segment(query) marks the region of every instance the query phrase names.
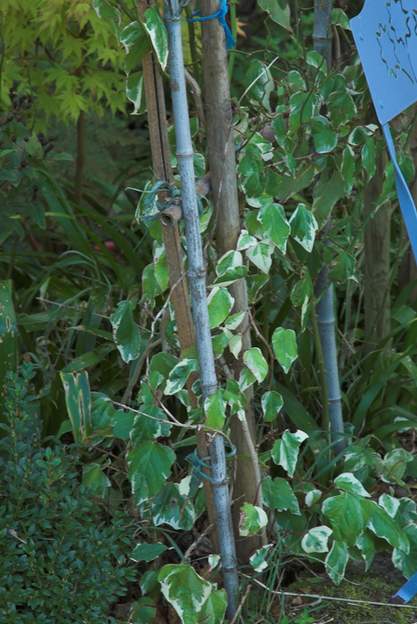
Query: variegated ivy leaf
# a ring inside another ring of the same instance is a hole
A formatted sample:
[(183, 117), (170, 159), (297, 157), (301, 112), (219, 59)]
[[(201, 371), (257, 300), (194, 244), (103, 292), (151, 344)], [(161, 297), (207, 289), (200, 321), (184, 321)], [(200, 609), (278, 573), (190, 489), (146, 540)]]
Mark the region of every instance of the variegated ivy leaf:
[(232, 331), (238, 329), (239, 327), (242, 323), (246, 316), (245, 312), (239, 312), (229, 316), (225, 322), (225, 328)]
[(410, 553), (410, 544), (407, 535), (397, 522), (382, 508), (377, 505), (374, 501), (366, 499), (361, 499), (362, 507), (367, 522), (366, 527), (378, 537), (388, 542), (393, 548), (397, 548), (406, 553)]
[(272, 344), (275, 356), (282, 367), (285, 373), (288, 373), (292, 365), (298, 356), (298, 352), (296, 336), (295, 332), (293, 330), (280, 327), (274, 331), (272, 338)]
[(237, 360), (241, 352), (243, 343), (241, 334), (234, 334), (225, 329), (225, 332), (228, 338), (228, 345), (231, 352)]
[(216, 268), (216, 272), (217, 276), (216, 283), (221, 283), (225, 285), (228, 285), (246, 276), (247, 272), (247, 267), (244, 266), (242, 254), (238, 251), (231, 250), (222, 256), (218, 262)]
[(317, 229), (318, 231), (318, 224), (312, 212), (307, 207), (305, 204), (299, 204), (290, 219), (291, 231), (291, 235), (307, 252), (311, 253), (314, 245)]
[(247, 230), (242, 230), (237, 243), (237, 249), (240, 251), (246, 250), (257, 245), (258, 241), (256, 238), (248, 233)]
[(370, 494), (366, 490), (358, 479), (351, 473), (346, 472), (338, 476), (334, 481), (334, 483), (337, 489), (362, 497), (369, 498)]
[(364, 531), (358, 538), (355, 545), (361, 551), (361, 555), (365, 563), (365, 569), (367, 572), (370, 568), (374, 559), (376, 552), (376, 548), (374, 538)]
[(136, 72), (129, 75), (126, 81), (126, 95), (129, 101), (132, 102), (134, 109), (131, 114), (135, 115), (139, 114), (140, 108), (141, 108), (143, 88), (143, 74)]
[(208, 557), (209, 570), (211, 571), (215, 569), (219, 564), (221, 560), (221, 559), (220, 555), (216, 554), (210, 554)]
[(223, 287), (214, 287), (208, 298), (208, 305), (210, 328), (213, 329), (221, 325), (229, 315), (234, 305), (234, 299), (227, 289)]
[(124, 362), (127, 363), (139, 358), (146, 346), (146, 340), (142, 337), (140, 329), (134, 320), (133, 314), (134, 306), (131, 300), (120, 301), (116, 309), (110, 317), (113, 333), (113, 339)]
[(286, 218), (283, 206), (272, 202), (270, 198), (267, 198), (267, 201), (263, 201), (257, 217), (258, 220), (263, 226), (264, 233), (284, 255), (286, 253), (287, 243), (291, 230), (290, 226)]
[(396, 515), (400, 507), (400, 500), (387, 494), (383, 494), (378, 498), (378, 503), (388, 514), (391, 518), (395, 518)]
[(271, 268), (272, 264), (273, 245), (266, 242), (260, 241), (254, 246), (247, 249), (246, 254), (249, 260), (261, 271), (266, 274), (268, 274)]
[(223, 396), (223, 392), (220, 388), (216, 392), (206, 398), (204, 402), (204, 410), (206, 417), (206, 425), (211, 428), (221, 430), (223, 427), (225, 419), (225, 411), (226, 405)]
[(201, 612), (213, 589), (213, 585), (204, 579), (196, 573), (192, 566), (185, 564), (170, 564), (164, 566), (160, 571), (158, 575), (158, 580), (160, 584), (162, 593), (165, 598), (175, 610), (183, 624), (196, 624), (198, 620), (198, 614)]
[(313, 489), (306, 493), (305, 498), (305, 502), (306, 506), (310, 508), (320, 500), (322, 496), (322, 492), (317, 489)]
[(156, 6), (152, 6), (144, 11), (143, 26), (150, 38), (152, 45), (162, 69), (165, 70), (168, 62), (168, 38), (166, 28)]
[(249, 349), (244, 353), (243, 360), (245, 364), (249, 369), (252, 373), (258, 382), (261, 383), (266, 377), (268, 373), (268, 364), (261, 351), (258, 347), (254, 347)]
[(272, 422), (276, 419), (284, 404), (283, 398), (281, 394), (275, 391), (268, 391), (263, 395), (261, 403), (264, 416), (264, 420), (267, 422)]
[(263, 509), (249, 503), (245, 503), (241, 509), (239, 527), (239, 533), (242, 537), (246, 537), (250, 535), (257, 535), (261, 530), (267, 526), (268, 522), (268, 517)]
[(290, 477), (294, 476), (299, 454), (300, 445), (310, 436), (304, 432), (298, 429), (295, 433), (291, 433), (288, 429), (282, 435), (281, 440), (277, 440), (274, 445), (272, 451), (272, 458), (275, 463), (283, 468), (287, 472)]
[(181, 493), (179, 484), (173, 483), (167, 483), (161, 490), (154, 500), (151, 511), (154, 526), (167, 525), (176, 530), (181, 530), (190, 531), (192, 528), (196, 519), (196, 512), (192, 501)]
[(304, 551), (309, 554), (314, 553), (324, 553), (328, 552), (328, 541), (333, 532), (329, 527), (325, 525), (313, 528), (303, 537), (301, 545)]
[(413, 461), (413, 455), (404, 449), (400, 448), (397, 448), (386, 454), (383, 460), (382, 473), (382, 480), (388, 483), (392, 483), (403, 484), (403, 478), (407, 468), (407, 464)]
[(268, 566), (267, 557), (269, 552), (273, 545), (274, 544), (267, 544), (261, 548), (255, 551), (255, 552), (250, 558), (249, 562), (252, 567), (254, 571), (259, 573), (265, 570)]
[(128, 463), (128, 475), (132, 485), (132, 490), (136, 504), (140, 504), (159, 493), (171, 473), (171, 468), (175, 461), (175, 454), (173, 450), (167, 446), (162, 445), (152, 440), (139, 444), (130, 450), (127, 457)]
[(246, 390), (252, 385), (256, 382), (256, 378), (253, 374), (247, 367), (243, 367), (240, 373), (239, 380), (239, 386), (240, 390), (242, 393)]
[(198, 370), (198, 361), (192, 358), (185, 358), (178, 363), (170, 372), (164, 392), (167, 395), (172, 395), (183, 389), (187, 382), (190, 375)]
[(343, 581), (348, 561), (349, 561), (349, 555), (348, 546), (342, 542), (334, 541), (331, 550), (327, 556), (325, 562), (326, 572), (334, 583), (338, 585)]

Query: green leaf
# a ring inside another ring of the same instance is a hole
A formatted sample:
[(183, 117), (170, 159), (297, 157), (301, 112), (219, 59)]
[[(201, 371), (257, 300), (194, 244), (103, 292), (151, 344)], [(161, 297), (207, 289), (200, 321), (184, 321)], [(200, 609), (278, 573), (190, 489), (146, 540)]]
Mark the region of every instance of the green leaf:
[(336, 26), (340, 26), (342, 28), (346, 30), (350, 30), (350, 23), (348, 15), (346, 14), (344, 10), (337, 8), (332, 9), (331, 18), (332, 23)]
[(83, 466), (82, 484), (90, 490), (96, 495), (100, 497), (104, 497), (107, 491), (111, 486), (111, 482), (105, 474), (101, 465), (96, 463), (90, 463)]
[(211, 593), (208, 599), (205, 603), (198, 617), (198, 624), (221, 624), (224, 622), (227, 605), (227, 600), (225, 590), (216, 590)]
[(171, 483), (167, 483), (156, 497), (152, 506), (152, 513), (153, 525), (158, 526), (165, 524), (177, 530), (191, 531), (196, 519), (196, 512), (192, 501), (186, 496), (181, 493), (179, 484)]
[(265, 503), (268, 507), (277, 511), (288, 511), (295, 515), (301, 515), (297, 498), (287, 480), (280, 478), (271, 479), (271, 477), (268, 477), (262, 481), (262, 490)]
[(350, 545), (354, 545), (358, 537), (362, 533), (366, 523), (363, 511), (362, 502), (366, 502), (366, 499), (361, 499), (349, 493), (345, 493), (340, 495), (326, 499), (322, 505), (322, 513), (329, 519), (336, 538), (338, 540), (346, 542)]
[(129, 624), (150, 624), (155, 621), (156, 613), (156, 608), (153, 599), (149, 597), (143, 597), (136, 601), (132, 606), (129, 619)]
[(349, 554), (347, 545), (342, 542), (335, 541), (330, 552), (326, 558), (325, 563), (326, 570), (329, 576), (336, 585), (338, 585), (343, 581), (348, 561), (349, 561)]
[(192, 566), (185, 564), (170, 564), (164, 566), (160, 571), (158, 575), (158, 580), (160, 584), (162, 593), (166, 599), (176, 611), (183, 624), (196, 624), (198, 621), (198, 615), (202, 610), (212, 591), (212, 584), (201, 577), (196, 573)]
[(234, 251), (232, 250), (223, 255), (219, 260), (216, 266), (216, 272), (217, 276), (216, 283), (229, 284), (244, 277), (247, 273), (247, 269), (243, 264), (243, 259), (242, 254), (238, 251)]
[(152, 6), (144, 11), (143, 25), (150, 38), (158, 60), (163, 70), (165, 70), (168, 62), (168, 38), (166, 29), (156, 6)]
[(268, 522), (268, 517), (263, 509), (249, 503), (245, 503), (241, 508), (239, 527), (239, 535), (245, 537), (258, 534), (261, 530), (267, 526)]
[(304, 551), (309, 554), (314, 553), (327, 553), (329, 549), (328, 548), (328, 541), (333, 532), (329, 527), (325, 525), (313, 528), (304, 536), (302, 540), (301, 545)]
[[(126, 53), (129, 53), (133, 47), (140, 39), (144, 37), (147, 39), (147, 36), (140, 22), (136, 21), (131, 21), (128, 25), (124, 27), (120, 34), (119, 39), (122, 44), (125, 48)], [(137, 63), (139, 63), (141, 59), (137, 59)]]
[(316, 152), (319, 154), (326, 154), (332, 152), (337, 147), (338, 141), (338, 135), (331, 127), (328, 119), (322, 116), (318, 116), (313, 119), (311, 124), (314, 143)]
[(263, 202), (257, 218), (260, 223), (262, 223), (264, 233), (277, 247), (282, 253), (286, 254), (287, 243), (291, 230), (290, 226), (286, 218), (283, 206), (272, 202), (271, 199)]
[(255, 551), (255, 553), (250, 557), (249, 562), (252, 567), (254, 571), (259, 573), (263, 571), (268, 567), (268, 563), (266, 559), (271, 548), (272, 548), (273, 544), (268, 544)]
[(318, 224), (312, 212), (307, 208), (305, 204), (298, 204), (297, 208), (291, 216), (290, 220), (291, 230), (291, 235), (307, 252), (311, 253), (313, 249), (317, 230), (318, 230)]
[(234, 299), (226, 288), (222, 287), (214, 287), (208, 298), (208, 304), (210, 327), (212, 329), (216, 328), (222, 324), (228, 316), (232, 309), (234, 304)]
[(246, 254), (249, 260), (258, 268), (264, 273), (269, 273), (272, 263), (273, 246), (271, 244), (264, 242), (258, 242), (255, 246), (251, 247), (246, 250)]
[(172, 395), (183, 389), (187, 382), (191, 374), (198, 371), (198, 364), (197, 360), (190, 358), (185, 358), (178, 363), (171, 371), (164, 391), (164, 395)]
[(126, 363), (138, 359), (146, 347), (147, 342), (142, 336), (140, 330), (133, 317), (134, 305), (130, 300), (126, 300), (120, 302), (110, 318), (113, 331), (113, 338), (122, 359)]
[(85, 371), (77, 373), (65, 373), (61, 372), (61, 378), (64, 388), (66, 405), (69, 418), (71, 422), (73, 434), (75, 442), (79, 443), (85, 441), (91, 435), (92, 429), (91, 402), (91, 396), (88, 373)]
[(287, 0), (258, 0), (258, 3), (261, 8), (268, 13), (272, 20), (287, 30), (292, 32), (291, 23), (290, 7)]
[(391, 518), (395, 518), (400, 507), (400, 500), (394, 497), (387, 494), (382, 494), (378, 500), (378, 505), (383, 508), (386, 512)]
[(272, 458), (275, 464), (279, 465), (287, 472), (290, 477), (294, 476), (299, 454), (300, 445), (309, 437), (304, 431), (299, 430), (292, 434), (288, 429), (283, 434), (281, 440), (276, 441), (272, 449)]
[(338, 476), (334, 481), (334, 483), (337, 489), (359, 496), (369, 498), (370, 495), (360, 482), (352, 473), (347, 472)]
[(274, 332), (272, 338), (272, 344), (275, 356), (282, 367), (285, 373), (288, 373), (292, 365), (297, 358), (298, 354), (296, 335), (294, 331), (290, 329), (286, 329), (279, 327)]
[(372, 533), (378, 537), (387, 541), (393, 548), (397, 548), (408, 554), (410, 548), (408, 538), (397, 522), (390, 517), (386, 511), (377, 505), (373, 500), (362, 499), (362, 506), (366, 521), (366, 525)]
[[(10, 280), (0, 281), (0, 396), (3, 396), (5, 383), (7, 383), (7, 374), (16, 370), (17, 366), (18, 342), (16, 314), (13, 303), (12, 283)], [(0, 402), (0, 414), (3, 409)]]
[(223, 393), (221, 389), (217, 389), (217, 391), (206, 398), (204, 402), (204, 410), (206, 417), (206, 425), (211, 428), (219, 430), (222, 430), (225, 420), (225, 402), (223, 397)]
[(264, 420), (267, 422), (272, 422), (276, 419), (284, 404), (283, 398), (281, 394), (275, 391), (268, 391), (263, 395), (262, 400), (262, 407), (264, 415)]
[(161, 554), (167, 550), (167, 548), (164, 544), (160, 543), (138, 543), (135, 547), (130, 557), (133, 561), (138, 562), (144, 562), (148, 563), (158, 558)]
[(381, 478), (387, 483), (395, 483), (402, 485), (404, 476), (407, 468), (407, 464), (413, 461), (413, 455), (404, 449), (400, 448), (396, 448), (386, 454), (383, 460)]
[(128, 452), (128, 474), (131, 481), (133, 494), (136, 502), (138, 505), (157, 494), (163, 486), (171, 473), (171, 468), (175, 461), (175, 454), (173, 450), (167, 446), (162, 445), (154, 441), (148, 441), (137, 445)]
[(369, 570), (371, 566), (376, 553), (376, 548), (374, 539), (366, 532), (363, 532), (358, 538), (355, 544), (360, 551), (362, 557), (365, 562), (365, 571)]
[(139, 114), (142, 102), (143, 84), (143, 75), (137, 72), (129, 74), (126, 83), (126, 95), (129, 101), (133, 103), (134, 109), (132, 113), (134, 115)]
[(254, 347), (245, 351), (243, 356), (243, 360), (245, 364), (252, 373), (258, 382), (261, 383), (266, 377), (268, 373), (268, 364), (261, 351), (258, 347)]
[(113, 31), (117, 35), (121, 22), (121, 15), (119, 10), (113, 6), (106, 0), (92, 0), (92, 6), (96, 13), (99, 18), (111, 24)]

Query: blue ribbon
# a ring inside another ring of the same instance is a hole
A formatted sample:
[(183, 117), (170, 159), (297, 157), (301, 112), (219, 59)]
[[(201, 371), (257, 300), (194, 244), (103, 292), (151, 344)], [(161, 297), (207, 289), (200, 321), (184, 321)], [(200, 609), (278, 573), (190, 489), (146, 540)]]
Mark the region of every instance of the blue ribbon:
[(225, 34), (226, 44), (227, 50), (235, 47), (236, 43), (228, 23), (226, 17), (229, 11), (228, 0), (220, 0), (219, 7), (216, 12), (206, 16), (201, 16), (200, 12), (197, 10), (189, 20), (191, 22), (205, 22), (217, 19), (223, 28)]
[(416, 596), (417, 592), (417, 572), (408, 580), (394, 596), (394, 600), (397, 598), (401, 599), (404, 603), (408, 603)]
[(399, 165), (395, 145), (388, 122), (382, 126), (388, 149), (395, 171), (396, 184), (398, 197), (400, 206), (403, 216), (410, 241), (414, 256), (417, 263), (417, 210), (412, 195)]

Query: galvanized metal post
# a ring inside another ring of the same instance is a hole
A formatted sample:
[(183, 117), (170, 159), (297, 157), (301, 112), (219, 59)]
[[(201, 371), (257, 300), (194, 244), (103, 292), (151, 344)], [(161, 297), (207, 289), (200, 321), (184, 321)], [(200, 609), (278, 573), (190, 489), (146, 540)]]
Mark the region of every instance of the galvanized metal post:
[[(199, 362), (201, 384), (203, 400), (217, 391), (217, 381), (209, 321), (206, 288), (206, 275), (200, 231), (193, 159), (193, 154), (186, 89), (180, 17), (182, 6), (178, 0), (165, 0), (165, 19), (169, 40), (169, 65), (171, 92), (176, 138), (176, 152), (181, 182), (182, 207), (185, 224), (187, 246), (188, 272)], [(228, 600), (228, 617), (233, 618), (237, 608), (238, 586), (237, 564), (234, 538), (231, 519), (231, 505), (227, 477), (224, 439), (221, 434), (215, 434), (210, 443), (211, 476), (213, 483), (213, 497), (217, 518), (217, 525), (225, 588)]]

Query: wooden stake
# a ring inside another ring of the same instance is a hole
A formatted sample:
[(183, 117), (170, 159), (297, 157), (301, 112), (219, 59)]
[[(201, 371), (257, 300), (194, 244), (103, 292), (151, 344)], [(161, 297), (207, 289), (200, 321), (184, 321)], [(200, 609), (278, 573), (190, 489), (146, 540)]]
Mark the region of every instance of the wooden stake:
[[(231, 104), (227, 54), (223, 29), (216, 19), (202, 23), (203, 65), (204, 86), (203, 90), (206, 120), (209, 165), (216, 222), (216, 242), (219, 256), (235, 248), (241, 229), (236, 172), (236, 161), (232, 125), (233, 121)], [(255, 437), (256, 424), (252, 406), (253, 392), (247, 392), (248, 406), (246, 413), (247, 427), (242, 426), (242, 422), (236, 416), (231, 423), (231, 438), (237, 449), (237, 466), (233, 492), (235, 503), (233, 507), (233, 517), (238, 556), (241, 562), (247, 562), (251, 554), (262, 545), (262, 539), (257, 536), (238, 539), (240, 508), (246, 502), (262, 506), (261, 482), (261, 472), (258, 462), (254, 460), (253, 450), (256, 446)], [(240, 328), (242, 336), (242, 348), (243, 352), (251, 347), (250, 325), (246, 282), (242, 279), (232, 285), (231, 289), (235, 302), (235, 312), (245, 312), (245, 317)], [(214, 13), (218, 8), (218, 0), (201, 0), (201, 11), (203, 16)], [(231, 363), (237, 378), (243, 363), (235, 360)]]

